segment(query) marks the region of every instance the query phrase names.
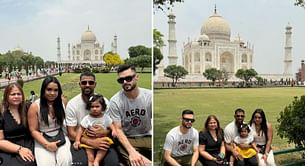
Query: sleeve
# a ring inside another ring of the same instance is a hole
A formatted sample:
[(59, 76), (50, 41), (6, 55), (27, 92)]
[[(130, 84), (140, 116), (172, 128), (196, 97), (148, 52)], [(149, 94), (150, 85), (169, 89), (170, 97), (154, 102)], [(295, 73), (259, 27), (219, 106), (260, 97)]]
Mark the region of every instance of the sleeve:
[(108, 113), (110, 117), (113, 120), (111, 121), (117, 122), (121, 122), (120, 109), (118, 105), (118, 102), (120, 101), (115, 101), (115, 98), (114, 98), (110, 100), (109, 104)]
[(89, 121), (88, 116), (86, 116), (81, 120), (80, 125), (84, 128), (88, 128), (89, 126)]
[(174, 138), (169, 132), (166, 137), (163, 149), (165, 150), (172, 151), (173, 144), (174, 140)]
[(148, 103), (148, 108), (149, 110), (151, 120), (152, 118), (152, 93), (153, 92), (149, 91), (148, 96), (148, 101), (147, 99)]
[(65, 125), (70, 126), (77, 126), (77, 120), (76, 113), (75, 113), (73, 105), (72, 106), (71, 102), (68, 102), (66, 109), (66, 122), (67, 124)]
[(200, 132), (199, 135), (199, 144), (202, 145), (206, 145), (207, 143), (207, 138), (205, 132)]
[(229, 143), (228, 144), (233, 142), (234, 138), (233, 134), (230, 130), (229, 126), (227, 126), (224, 131), (224, 139), (225, 143)]
[(103, 121), (105, 128), (111, 127), (109, 126), (112, 124), (112, 120), (109, 116), (108, 114), (104, 114), (103, 118), (104, 116), (103, 120), (104, 119)]
[(238, 136), (235, 137), (233, 142), (237, 144), (240, 144), (241, 143)]
[(249, 143), (250, 143), (254, 142), (254, 138), (253, 135), (249, 135)]
[(194, 147), (198, 147), (199, 145), (199, 135), (198, 131), (194, 129), (195, 133), (194, 131), (194, 136), (193, 141), (194, 139), (193, 146)]
[(109, 101), (105, 96), (104, 98), (106, 106), (106, 108), (105, 112), (108, 112), (109, 105)]

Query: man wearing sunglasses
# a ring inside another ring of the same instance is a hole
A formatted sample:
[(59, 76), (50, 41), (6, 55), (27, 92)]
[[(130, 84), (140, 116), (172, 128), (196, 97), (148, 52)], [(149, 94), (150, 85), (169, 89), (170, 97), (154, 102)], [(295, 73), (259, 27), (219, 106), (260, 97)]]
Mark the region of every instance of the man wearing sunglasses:
[[(89, 99), (94, 93), (96, 85), (95, 75), (90, 72), (82, 72), (80, 78), (79, 85), (82, 92), (76, 96), (69, 101), (66, 108), (66, 121), (67, 129), (70, 140), (75, 141), (76, 133), (81, 121), (85, 116), (89, 114), (89, 110), (86, 109), (86, 106)], [(113, 148), (109, 145), (108, 141), (104, 137), (93, 139), (82, 137), (81, 142), (96, 148), (97, 149), (108, 150), (107, 154), (100, 164), (103, 165), (112, 165), (116, 166), (119, 164), (119, 160), (117, 154)], [(77, 151), (72, 148), (71, 147), (71, 151), (73, 159), (73, 164), (78, 165), (87, 166), (87, 159), (85, 150), (81, 149)], [(91, 127), (87, 132), (93, 136), (99, 135), (99, 131), (103, 131), (97, 127)], [(104, 98), (107, 104), (108, 104), (108, 99)]]
[(165, 161), (164, 165), (174, 165), (193, 166), (197, 166), (201, 165), (200, 162), (197, 162), (199, 155), (199, 149), (198, 151), (199, 143), (199, 136), (198, 132), (194, 127), (193, 129), (192, 125), (195, 121), (194, 116), (194, 114), (192, 110), (187, 109), (182, 112), (181, 125), (174, 128), (169, 131), (166, 137), (163, 149), (164, 149), (164, 154), (163, 156)]
[(120, 144), (118, 147), (119, 152), (126, 165), (138, 166), (151, 165), (151, 160), (152, 156), (151, 151), (151, 133), (152, 125), (151, 127), (152, 109), (152, 94), (151, 90), (146, 89), (138, 87), (137, 83), (139, 79), (139, 77), (134, 67), (130, 65), (125, 64), (118, 67), (118, 77), (117, 82), (122, 85), (122, 89), (118, 92), (111, 98), (109, 106), (109, 114), (112, 119), (117, 132), (117, 137)]
[[(245, 166), (243, 165), (250, 166), (256, 166), (258, 165), (257, 160), (255, 156), (252, 157), (247, 159), (243, 159), (239, 153), (233, 148), (232, 144), (234, 140), (235, 137), (239, 135), (238, 130), (243, 123), (244, 125), (245, 112), (243, 109), (239, 108), (235, 110), (234, 119), (234, 121), (233, 121), (226, 126), (224, 130), (224, 135), (225, 145), (227, 153), (226, 152), (228, 159), (231, 154), (235, 158), (234, 165), (239, 166)], [(251, 145), (243, 144), (239, 144), (240, 148), (243, 148), (252, 147)], [(251, 130), (249, 134), (253, 134)]]

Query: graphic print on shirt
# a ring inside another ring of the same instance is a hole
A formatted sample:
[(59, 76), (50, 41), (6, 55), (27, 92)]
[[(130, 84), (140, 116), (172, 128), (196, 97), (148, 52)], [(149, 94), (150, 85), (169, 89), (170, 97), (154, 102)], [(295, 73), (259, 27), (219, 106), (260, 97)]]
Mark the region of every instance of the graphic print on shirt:
[(127, 119), (131, 120), (129, 122), (132, 127), (136, 127), (140, 126), (142, 121), (141, 118), (141, 117), (145, 117), (146, 113), (146, 111), (147, 110), (143, 109), (135, 108), (137, 109), (133, 109), (129, 111), (126, 111), (125, 114), (127, 118)]
[(188, 150), (188, 146), (189, 148), (192, 143), (192, 140), (190, 139), (183, 139), (178, 142), (179, 151), (184, 152)]

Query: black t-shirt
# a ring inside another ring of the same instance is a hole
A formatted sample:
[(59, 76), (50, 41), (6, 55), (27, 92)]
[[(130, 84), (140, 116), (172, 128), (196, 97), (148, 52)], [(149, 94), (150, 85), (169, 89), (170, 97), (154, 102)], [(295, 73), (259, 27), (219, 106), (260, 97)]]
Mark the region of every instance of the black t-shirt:
[[(209, 131), (201, 131), (199, 134), (199, 145), (205, 145), (205, 151), (206, 151), (210, 154), (214, 156), (217, 156), (220, 152), (221, 145), (223, 140), (224, 140), (223, 132), (221, 130), (221, 134), (218, 134), (217, 139), (217, 141), (215, 141)], [(200, 155), (199, 159), (202, 160), (206, 160)]]
[[(17, 122), (9, 111), (6, 111), (1, 114), (0, 112), (0, 130), (2, 130), (4, 135), (4, 139), (21, 146), (30, 149), (34, 152), (34, 143), (33, 139), (30, 134), (29, 129), (22, 124), (22, 123), (18, 124)], [(25, 161), (21, 159), (19, 155), (16, 153), (12, 153), (4, 152), (0, 150), (0, 156), (2, 164), (2, 165), (27, 166), (36, 166), (36, 162)]]

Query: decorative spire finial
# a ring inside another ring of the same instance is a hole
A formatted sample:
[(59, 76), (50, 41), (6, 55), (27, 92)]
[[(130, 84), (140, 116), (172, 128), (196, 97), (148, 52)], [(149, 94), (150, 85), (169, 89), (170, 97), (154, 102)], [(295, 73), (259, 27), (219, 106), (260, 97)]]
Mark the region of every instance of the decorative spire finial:
[(218, 14), (217, 13), (216, 3), (214, 9), (214, 14)]
[(88, 27), (88, 32), (90, 29), (89, 28), (89, 24)]

